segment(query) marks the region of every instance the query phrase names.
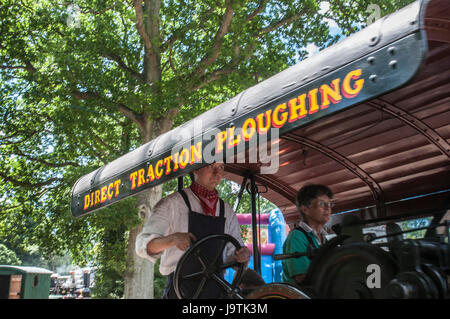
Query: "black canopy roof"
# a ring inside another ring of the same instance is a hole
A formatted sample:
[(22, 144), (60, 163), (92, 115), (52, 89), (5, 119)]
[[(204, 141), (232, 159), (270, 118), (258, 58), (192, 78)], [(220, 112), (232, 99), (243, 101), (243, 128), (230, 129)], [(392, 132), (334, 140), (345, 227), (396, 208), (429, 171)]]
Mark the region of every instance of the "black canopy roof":
[[(233, 98), (104, 166), (80, 178), (73, 187), (71, 209), (76, 218), (201, 167), (213, 158), (228, 157), (225, 177), (239, 183), (246, 174), (253, 174), (257, 182), (268, 187), (268, 191), (264, 196), (280, 207), (288, 223), (295, 223), (298, 218), (294, 203), (295, 192), (306, 183), (322, 183), (330, 186), (335, 194), (336, 214), (353, 209), (365, 219), (396, 216), (413, 211), (427, 211), (440, 208), (448, 195), (450, 176), (450, 20), (450, 2), (445, 0), (433, 0), (416, 2), (395, 13), (385, 17), (357, 33), (272, 77), (242, 92)], [(248, 160), (259, 148), (252, 148), (252, 141), (261, 141), (267, 137), (270, 148), (265, 162), (278, 162), (278, 170), (274, 172), (263, 171), (269, 165), (262, 160), (249, 163)], [(246, 155), (247, 163), (237, 162), (239, 151)], [(402, 199), (426, 194), (420, 201)], [(277, 132), (263, 130), (267, 126), (279, 128)]]

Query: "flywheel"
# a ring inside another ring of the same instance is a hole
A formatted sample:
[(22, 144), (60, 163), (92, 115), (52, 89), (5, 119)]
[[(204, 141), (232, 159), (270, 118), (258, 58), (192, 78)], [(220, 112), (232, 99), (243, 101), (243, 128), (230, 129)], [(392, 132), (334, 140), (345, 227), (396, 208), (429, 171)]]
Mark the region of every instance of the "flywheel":
[(393, 278), (394, 278), (398, 271), (396, 262), (389, 253), (379, 247), (366, 243), (358, 242), (356, 243), (349, 243), (328, 251), (321, 259), (320, 264), (316, 264), (309, 277), (314, 293), (315, 297), (321, 298), (364, 299), (384, 299), (390, 297), (388, 285)]

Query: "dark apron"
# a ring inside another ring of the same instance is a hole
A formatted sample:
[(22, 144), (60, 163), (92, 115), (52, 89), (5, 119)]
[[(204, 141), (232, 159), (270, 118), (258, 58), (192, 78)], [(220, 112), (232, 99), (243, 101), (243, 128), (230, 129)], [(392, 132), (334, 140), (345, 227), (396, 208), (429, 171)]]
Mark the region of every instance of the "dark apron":
[[(219, 199), (220, 207), (220, 215), (213, 217), (192, 211), (189, 200), (184, 190), (178, 191), (182, 196), (189, 210), (188, 231), (191, 233), (199, 240), (207, 236), (215, 234), (224, 234), (225, 225), (224, 208), (224, 204), (223, 200)], [(208, 280), (205, 285), (202, 292), (198, 298), (203, 299), (215, 299), (222, 298), (223, 291), (217, 283), (212, 280)], [(208, 264), (217, 256), (221, 247), (221, 241), (212, 241), (203, 245), (201, 251)], [(197, 257), (193, 256), (184, 262), (183, 273), (190, 274), (200, 271), (202, 267)], [(163, 299), (178, 299), (174, 289), (173, 280), (174, 272), (167, 276), (166, 286)], [(191, 281), (183, 280), (183, 292), (188, 296), (193, 296), (199, 285), (201, 278), (198, 278)], [(222, 257), (218, 262), (223, 263)]]

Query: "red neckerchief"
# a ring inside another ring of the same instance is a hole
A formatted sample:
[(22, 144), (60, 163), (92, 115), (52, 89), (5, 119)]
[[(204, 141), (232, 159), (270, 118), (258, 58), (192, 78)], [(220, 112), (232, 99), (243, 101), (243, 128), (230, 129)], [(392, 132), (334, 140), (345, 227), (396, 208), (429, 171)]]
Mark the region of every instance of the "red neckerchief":
[(191, 184), (190, 188), (192, 191), (200, 200), (201, 205), (205, 215), (210, 215), (214, 217), (215, 217), (216, 207), (216, 205), (218, 201), (218, 194), (217, 190), (209, 190), (199, 184), (195, 182)]

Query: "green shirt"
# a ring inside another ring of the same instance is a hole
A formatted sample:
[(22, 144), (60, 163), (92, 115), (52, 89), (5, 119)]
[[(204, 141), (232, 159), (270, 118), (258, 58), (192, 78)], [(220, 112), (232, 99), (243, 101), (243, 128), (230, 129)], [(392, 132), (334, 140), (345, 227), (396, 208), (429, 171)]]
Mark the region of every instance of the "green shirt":
[[(296, 284), (296, 280), (292, 277), (296, 275), (306, 274), (311, 261), (308, 257), (304, 256), (304, 257), (295, 258), (291, 258), (282, 260), (282, 265), (283, 273), (282, 278), (283, 282), (287, 282), (292, 284)], [(296, 252), (306, 252), (307, 248), (310, 243), (303, 232), (299, 230), (295, 229), (290, 232), (283, 245), (283, 253), (286, 254)], [(318, 241), (312, 232), (308, 232), (307, 236), (311, 238), (314, 244), (318, 248), (319, 246)]]

